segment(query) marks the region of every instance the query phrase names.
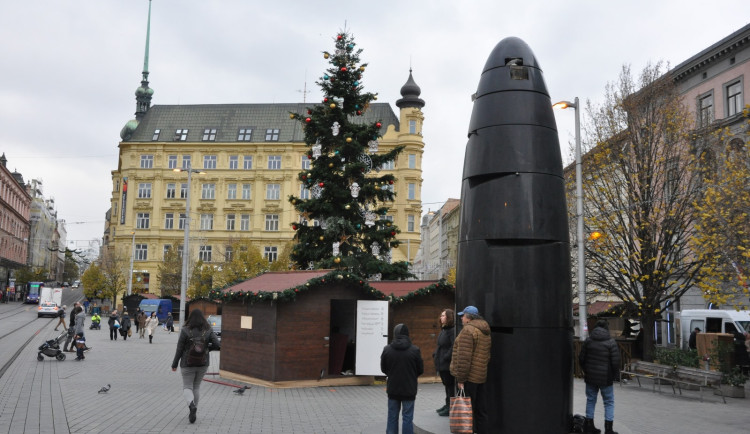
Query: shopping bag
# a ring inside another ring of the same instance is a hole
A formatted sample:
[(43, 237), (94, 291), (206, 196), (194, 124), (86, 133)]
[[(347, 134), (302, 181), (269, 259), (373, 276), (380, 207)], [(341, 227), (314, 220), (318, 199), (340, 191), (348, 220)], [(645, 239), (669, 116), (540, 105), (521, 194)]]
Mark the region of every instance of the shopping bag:
[(459, 389), (456, 396), (450, 398), (449, 423), (451, 433), (473, 433), (473, 419), (471, 399), (470, 397), (466, 397), (464, 389)]
[(129, 338), (130, 337), (132, 336), (132, 329), (128, 328), (127, 334)]

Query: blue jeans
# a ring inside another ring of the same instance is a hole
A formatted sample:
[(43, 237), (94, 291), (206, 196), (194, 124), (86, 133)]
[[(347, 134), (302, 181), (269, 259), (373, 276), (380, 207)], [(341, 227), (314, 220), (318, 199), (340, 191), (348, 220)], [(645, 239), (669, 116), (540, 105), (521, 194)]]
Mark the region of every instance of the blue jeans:
[(402, 410), (402, 434), (413, 434), (413, 423), (414, 407), (415, 401), (401, 401), (388, 398), (388, 405), (387, 434), (398, 434), (399, 432), (398, 428), (399, 410)]
[(600, 387), (598, 386), (586, 383), (586, 396), (587, 400), (586, 409), (586, 418), (593, 419), (597, 400), (597, 393), (601, 392), (604, 407), (605, 421), (613, 421), (614, 417), (614, 385)]

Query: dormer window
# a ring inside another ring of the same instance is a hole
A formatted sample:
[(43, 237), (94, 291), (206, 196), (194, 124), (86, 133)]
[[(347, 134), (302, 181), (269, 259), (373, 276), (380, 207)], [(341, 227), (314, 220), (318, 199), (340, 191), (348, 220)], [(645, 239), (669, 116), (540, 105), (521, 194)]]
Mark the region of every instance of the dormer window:
[(280, 130), (278, 129), (266, 129), (265, 141), (277, 141), (279, 140), (279, 136)]
[(187, 139), (188, 129), (177, 129), (175, 132), (174, 141), (186, 141)]
[(238, 141), (251, 141), (252, 132), (252, 128), (240, 128), (238, 134)]
[(160, 133), (160, 129), (155, 129), (152, 137), (152, 141), (158, 141)]
[(205, 128), (203, 132), (202, 140), (205, 141), (215, 141), (217, 130), (216, 128)]

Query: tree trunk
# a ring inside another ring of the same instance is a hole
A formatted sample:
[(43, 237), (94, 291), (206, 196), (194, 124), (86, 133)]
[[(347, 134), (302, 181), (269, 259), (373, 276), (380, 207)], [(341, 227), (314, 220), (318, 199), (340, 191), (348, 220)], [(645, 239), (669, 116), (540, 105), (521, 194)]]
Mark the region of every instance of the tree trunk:
[(647, 315), (643, 314), (641, 318), (641, 332), (643, 337), (642, 341), (643, 349), (643, 361), (653, 362), (654, 358), (654, 321), (655, 317), (652, 315)]

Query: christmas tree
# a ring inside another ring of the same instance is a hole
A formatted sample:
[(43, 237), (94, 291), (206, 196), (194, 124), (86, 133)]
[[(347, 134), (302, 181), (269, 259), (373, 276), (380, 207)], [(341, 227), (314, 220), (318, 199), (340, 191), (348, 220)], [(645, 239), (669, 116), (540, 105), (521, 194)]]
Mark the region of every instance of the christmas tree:
[(406, 262), (391, 263), (391, 249), (399, 246), (395, 236), (401, 231), (386, 216), (389, 202), (394, 200), (393, 184), (395, 179), (394, 175), (377, 173), (384, 163), (395, 160), (403, 148), (397, 147), (387, 152), (378, 152), (379, 140), (384, 129), (381, 120), (366, 120), (366, 114), (370, 103), (377, 99), (377, 94), (363, 92), (362, 77), (367, 64), (360, 64), (361, 49), (357, 49), (353, 36), (343, 31), (335, 37), (335, 51), (322, 53), (331, 65), (317, 82), (324, 94), (322, 103), (309, 108), (305, 114), (291, 113), (291, 117), (302, 123), (311, 165), (310, 169), (301, 171), (298, 178), (309, 190), (309, 198), (290, 196), (289, 200), (300, 214), (300, 220), (291, 224), (296, 233), (291, 259), (301, 268), (347, 269), (356, 274), (374, 279), (400, 279), (411, 277)]

